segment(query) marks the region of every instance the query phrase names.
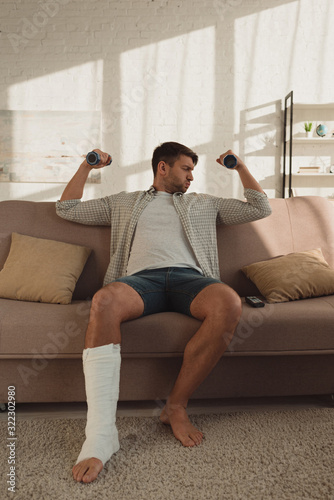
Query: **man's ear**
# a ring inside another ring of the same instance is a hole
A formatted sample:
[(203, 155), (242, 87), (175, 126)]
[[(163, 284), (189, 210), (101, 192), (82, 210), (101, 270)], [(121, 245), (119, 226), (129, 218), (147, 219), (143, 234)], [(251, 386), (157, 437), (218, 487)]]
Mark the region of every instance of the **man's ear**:
[(166, 175), (166, 163), (164, 161), (160, 161), (158, 164), (157, 168), (159, 173), (163, 176)]

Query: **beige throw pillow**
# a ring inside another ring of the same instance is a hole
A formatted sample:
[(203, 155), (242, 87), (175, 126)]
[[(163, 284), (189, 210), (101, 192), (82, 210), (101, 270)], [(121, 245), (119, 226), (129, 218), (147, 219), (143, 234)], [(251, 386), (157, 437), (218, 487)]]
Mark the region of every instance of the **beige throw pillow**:
[(43, 239), (13, 233), (10, 251), (3, 268), (0, 272), (0, 297), (11, 299), (40, 302), (66, 304), (71, 302), (74, 289), (78, 279), (91, 252), (90, 248), (51, 240)]
[(243, 267), (242, 270), (248, 278), (250, 278), (269, 303), (273, 303), (332, 294), (334, 293), (334, 269), (331, 269), (323, 256), (321, 249), (317, 249), (303, 252), (293, 253), (287, 255), (256, 263)]

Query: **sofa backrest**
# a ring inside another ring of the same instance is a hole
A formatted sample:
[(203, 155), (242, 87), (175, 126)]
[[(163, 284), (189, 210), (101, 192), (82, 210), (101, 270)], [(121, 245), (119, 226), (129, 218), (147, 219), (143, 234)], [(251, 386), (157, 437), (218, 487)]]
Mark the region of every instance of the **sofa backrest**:
[(314, 196), (302, 196), (285, 199), (270, 199), (272, 213), (269, 217), (250, 223), (233, 226), (218, 226), (217, 233), (220, 268), (221, 279), (232, 287), (242, 296), (260, 293), (252, 283), (240, 270), (243, 266), (293, 252), (306, 251), (320, 247), (329, 265), (334, 268), (334, 204), (325, 198)]
[[(245, 265), (288, 253), (308, 250), (320, 247), (328, 263), (334, 268), (334, 205), (326, 199), (319, 197), (297, 197), (288, 199), (270, 199), (273, 212), (268, 218), (245, 224), (233, 226), (217, 226), (217, 234), (221, 279), (236, 290), (241, 296), (259, 293), (255, 286), (243, 274), (240, 270)], [(96, 291), (101, 288), (110, 257), (110, 227), (88, 226), (69, 222), (57, 216), (54, 202), (3, 201), (0, 205), (0, 270), (8, 256), (11, 240), (11, 233), (15, 232), (26, 235), (77, 244), (91, 248), (92, 252), (79, 279), (73, 296), (73, 300), (91, 298)]]

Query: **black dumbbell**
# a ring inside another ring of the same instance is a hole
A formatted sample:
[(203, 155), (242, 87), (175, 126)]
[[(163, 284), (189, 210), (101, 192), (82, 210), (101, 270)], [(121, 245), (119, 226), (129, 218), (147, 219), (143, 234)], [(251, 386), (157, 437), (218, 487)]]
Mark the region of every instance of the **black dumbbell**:
[(237, 159), (235, 155), (230, 154), (230, 155), (225, 156), (224, 160), (223, 161), (224, 165), (228, 168), (234, 168), (237, 164)]
[[(96, 152), (95, 151), (91, 151), (86, 155), (86, 159), (87, 163), (93, 166), (99, 164), (99, 163), (101, 159), (100, 155)], [(112, 161), (112, 157), (109, 155), (110, 160), (108, 164), (107, 162), (107, 165), (110, 165)]]

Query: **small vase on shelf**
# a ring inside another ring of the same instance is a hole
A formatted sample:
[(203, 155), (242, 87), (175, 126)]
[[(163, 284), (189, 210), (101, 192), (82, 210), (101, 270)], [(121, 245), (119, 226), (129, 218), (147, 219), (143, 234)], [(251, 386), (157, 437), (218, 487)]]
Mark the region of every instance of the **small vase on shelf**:
[(308, 138), (308, 139), (312, 137), (312, 122), (304, 122), (304, 131), (305, 129), (306, 138)]

